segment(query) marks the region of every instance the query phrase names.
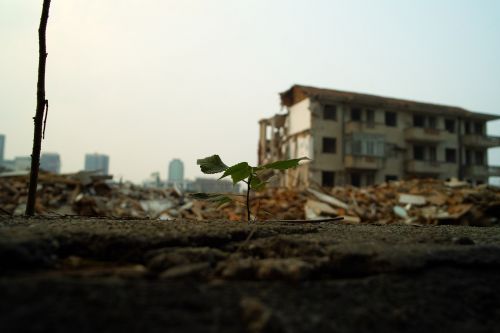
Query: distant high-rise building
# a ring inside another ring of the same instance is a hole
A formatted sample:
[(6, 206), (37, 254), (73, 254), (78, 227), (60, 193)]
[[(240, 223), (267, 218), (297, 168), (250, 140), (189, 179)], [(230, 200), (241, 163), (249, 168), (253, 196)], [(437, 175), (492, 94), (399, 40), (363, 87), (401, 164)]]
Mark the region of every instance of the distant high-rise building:
[(220, 180), (212, 178), (207, 178), (201, 177), (203, 178), (196, 178), (194, 182), (189, 182), (186, 189), (191, 192), (219, 193), (237, 193), (241, 190), (239, 184), (233, 185), (232, 181), (226, 180)]
[(57, 174), (59, 174), (60, 173), (61, 165), (60, 157), (58, 153), (44, 153), (41, 155), (40, 162), (40, 169)]
[(168, 171), (168, 182), (171, 183), (182, 183), (184, 179), (184, 169), (183, 162), (179, 159), (174, 159), (170, 161)]
[(108, 175), (109, 169), (109, 157), (108, 155), (93, 153), (95, 154), (86, 154), (85, 157), (85, 166), (84, 170), (87, 171), (100, 171), (100, 173), (104, 175)]
[(14, 165), (14, 169), (20, 171), (30, 170), (31, 166), (31, 157), (29, 156), (18, 156), (14, 158), (13, 165)]
[(5, 143), (5, 135), (1, 134), (0, 135), (0, 162), (2, 162), (4, 161)]

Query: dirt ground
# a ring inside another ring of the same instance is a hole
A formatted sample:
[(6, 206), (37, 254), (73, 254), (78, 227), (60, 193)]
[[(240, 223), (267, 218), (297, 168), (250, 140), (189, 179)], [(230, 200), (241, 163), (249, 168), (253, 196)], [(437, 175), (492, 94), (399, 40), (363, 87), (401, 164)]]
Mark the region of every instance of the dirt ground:
[(498, 332), (500, 319), (500, 227), (485, 228), (461, 226), (345, 225), (330, 223), (260, 223), (174, 221), (87, 219), (2, 218), (0, 224), (0, 326), (2, 332), (349, 332)]

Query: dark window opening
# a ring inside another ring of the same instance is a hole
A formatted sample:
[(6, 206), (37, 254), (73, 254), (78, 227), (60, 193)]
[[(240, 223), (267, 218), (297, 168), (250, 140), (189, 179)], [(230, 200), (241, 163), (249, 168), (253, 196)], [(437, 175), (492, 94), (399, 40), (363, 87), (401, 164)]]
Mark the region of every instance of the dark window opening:
[(352, 108), (351, 111), (351, 121), (361, 121), (361, 109), (359, 108)]
[(357, 173), (354, 173), (350, 175), (351, 181), (351, 185), (356, 187), (360, 187), (361, 185), (361, 175)]
[(333, 187), (335, 183), (335, 173), (330, 171), (322, 171), (322, 186), (325, 187)]
[(438, 161), (437, 160), (437, 152), (436, 147), (431, 146), (433, 147), (429, 147), (429, 161), (434, 162)]
[(335, 154), (336, 152), (336, 138), (330, 138), (327, 137), (323, 138), (323, 143), (322, 152), (325, 153), (330, 153)]
[(429, 117), (428, 118), (428, 127), (432, 129), (436, 129), (437, 128), (437, 124), (436, 117), (431, 116)]
[(466, 122), (465, 125), (465, 133), (467, 134), (471, 134), (471, 126), (470, 122)]
[(475, 122), (474, 125), (474, 130), (475, 134), (477, 134), (482, 135), (483, 133), (484, 126), (482, 122)]
[(424, 147), (422, 146), (415, 146), (413, 147), (413, 151), (414, 159), (417, 160), (424, 160)]
[(446, 148), (445, 153), (445, 161), (449, 163), (455, 163), (456, 161), (456, 149), (450, 148)]
[(472, 154), (471, 150), (466, 150), (465, 155), (465, 161), (466, 165), (471, 165), (472, 163)]
[(385, 176), (385, 180), (386, 182), (393, 181), (397, 181), (398, 179), (399, 178), (395, 175), (387, 175)]
[(445, 119), (445, 129), (450, 133), (455, 133), (455, 121), (452, 119)]
[(328, 120), (336, 120), (337, 118), (337, 107), (334, 105), (326, 105), (324, 106), (323, 115), (323, 119)]
[(375, 174), (373, 173), (370, 173), (366, 174), (366, 185), (369, 186), (374, 185), (375, 183)]
[(385, 125), (388, 126), (396, 127), (397, 125), (397, 114), (394, 112), (385, 112)]
[(367, 109), (369, 110), (366, 110), (366, 116), (368, 125), (369, 125), (373, 126), (375, 122), (375, 111), (371, 109)]
[(481, 166), (485, 164), (484, 161), (484, 152), (482, 151), (475, 151), (475, 164), (477, 165), (481, 165)]
[(413, 126), (415, 127), (419, 127), (423, 128), (425, 124), (425, 117), (420, 115), (414, 115), (413, 118)]

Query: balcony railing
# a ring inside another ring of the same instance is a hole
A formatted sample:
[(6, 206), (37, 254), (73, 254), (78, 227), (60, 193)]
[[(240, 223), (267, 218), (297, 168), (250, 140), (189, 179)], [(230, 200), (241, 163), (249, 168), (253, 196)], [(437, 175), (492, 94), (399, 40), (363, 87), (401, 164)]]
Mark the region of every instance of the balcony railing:
[(384, 130), (385, 127), (384, 124), (372, 122), (356, 121), (348, 121), (345, 125), (345, 133), (348, 134), (364, 132), (373, 133), (379, 133)]
[(463, 144), (467, 146), (478, 147), (488, 148), (489, 147), (495, 147), (500, 146), (500, 137), (490, 136), (475, 134), (467, 134), (463, 135)]
[(495, 177), (500, 177), (500, 166), (496, 166), (476, 165), (465, 166), (465, 173), (467, 177), (486, 177), (490, 176)]
[(437, 129), (427, 128), (413, 127), (409, 127), (404, 130), (404, 136), (407, 141), (422, 142), (438, 142), (450, 139), (452, 140), (453, 134), (443, 130)]
[(344, 164), (345, 168), (349, 169), (372, 170), (380, 169), (382, 166), (382, 160), (380, 157), (368, 156), (346, 155), (344, 158)]
[(488, 169), (489, 176), (498, 177), (500, 177), (500, 166), (489, 166)]
[(405, 163), (405, 170), (407, 173), (424, 174), (441, 174), (443, 173), (448, 174), (451, 176), (456, 176), (457, 167), (456, 164), (436, 161), (420, 160), (406, 160)]

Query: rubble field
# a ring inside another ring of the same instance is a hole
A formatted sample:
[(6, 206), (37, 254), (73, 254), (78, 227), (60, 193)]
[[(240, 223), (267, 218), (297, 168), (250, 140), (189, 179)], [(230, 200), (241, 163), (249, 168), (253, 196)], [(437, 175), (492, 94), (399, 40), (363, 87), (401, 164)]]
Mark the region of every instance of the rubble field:
[[(317, 219), (340, 216), (344, 218), (342, 223), (351, 224), (365, 223), (376, 224), (442, 225), (446, 224), (484, 226), (491, 226), (499, 223), (500, 209), (500, 188), (486, 185), (475, 186), (453, 179), (447, 182), (434, 179), (413, 179), (415, 180), (396, 181), (360, 188), (349, 186), (339, 186), (332, 189), (312, 188), (305, 190), (270, 188), (262, 192), (252, 193), (251, 206), (254, 220), (290, 220)], [(209, 220), (218, 219), (241, 221), (246, 219), (245, 196), (235, 196), (235, 201), (218, 208), (206, 201), (194, 200), (187, 194), (174, 188), (146, 188), (128, 183), (114, 183), (110, 181), (113, 176), (102, 176), (89, 172), (80, 172), (75, 174), (59, 175), (45, 173), (40, 175), (36, 211), (39, 216), (83, 216), (125, 218), (144, 218), (164, 220), (183, 219)], [(17, 216), (24, 214), (27, 197), (28, 174), (4, 175), (0, 174), (0, 215)]]
[(138, 332), (368, 332), (490, 332), (497, 331), (500, 314), (500, 228), (445, 225), (421, 225), (417, 223), (368, 224), (258, 222), (249, 223), (220, 220), (199, 221), (185, 219), (163, 220), (144, 220), (68, 217), (0, 217), (0, 326), (4, 332)]
[[(496, 332), (500, 316), (500, 189), (484, 185), (475, 186), (453, 179), (447, 182), (429, 179), (398, 181), (361, 188), (346, 186), (331, 189), (313, 188), (302, 190), (275, 188), (252, 194), (253, 223), (247, 223), (244, 197), (218, 208), (206, 201), (195, 200), (178, 189), (145, 188), (127, 183), (113, 183), (110, 176), (82, 172), (68, 175), (40, 174), (35, 218), (24, 218), (28, 178), (26, 174), (0, 174), (0, 326), (4, 332), (134, 332), (138, 331), (227, 332), (443, 332)], [(318, 222), (323, 218), (343, 216), (342, 221)]]

